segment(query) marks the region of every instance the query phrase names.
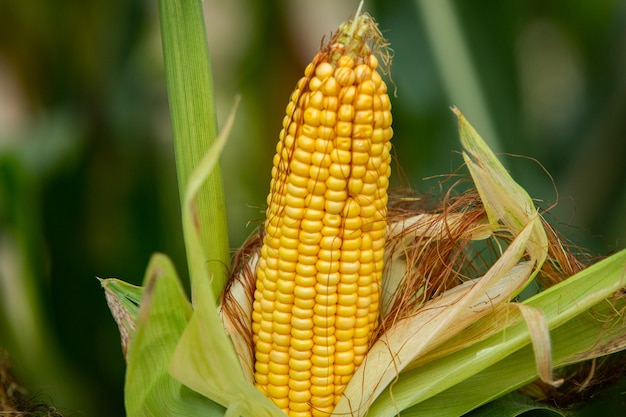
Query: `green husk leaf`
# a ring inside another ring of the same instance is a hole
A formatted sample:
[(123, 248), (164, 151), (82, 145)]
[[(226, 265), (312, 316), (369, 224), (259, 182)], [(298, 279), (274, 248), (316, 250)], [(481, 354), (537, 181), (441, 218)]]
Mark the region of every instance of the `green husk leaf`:
[(105, 279), (99, 279), (105, 292), (105, 296), (111, 296), (115, 298), (120, 307), (124, 309), (133, 319), (135, 319), (139, 310), (140, 301), (143, 295), (144, 290), (143, 286), (139, 286), (125, 282), (116, 278), (109, 278)]
[[(216, 305), (208, 298), (197, 304), (188, 326), (185, 330), (173, 356), (170, 368), (171, 374), (190, 388), (212, 399), (227, 408), (233, 413), (235, 409), (245, 415), (284, 417), (284, 413), (277, 407), (245, 378), (233, 347), (224, 332), (223, 326), (216, 310)], [(199, 279), (197, 283), (197, 290), (207, 294), (210, 290), (209, 281)]]
[[(148, 267), (143, 288), (112, 279), (103, 281), (108, 302), (122, 334), (123, 344), (130, 339), (125, 395), (128, 416), (181, 415), (224, 415), (224, 409), (210, 399), (195, 392), (170, 375), (168, 369), (171, 357), (186, 327), (193, 328), (193, 324), (187, 325), (192, 315), (192, 306), (187, 299), (171, 262), (163, 255), (154, 255)], [(221, 134), (189, 177), (185, 198), (186, 209), (183, 213), (183, 223), (196, 306), (208, 308), (217, 317), (213, 288), (209, 284), (207, 267), (204, 261), (196, 214), (196, 196), (206, 177), (214, 170), (233, 123), (238, 98)], [(220, 325), (201, 330), (210, 330), (214, 332), (210, 340), (215, 341), (227, 352), (232, 351)], [(213, 381), (221, 383), (229, 372), (213, 376)], [(203, 352), (207, 345), (197, 344), (193, 346), (196, 352)], [(199, 288), (196, 283), (199, 279), (208, 284)]]
[[(522, 386), (538, 377), (535, 357), (530, 342), (530, 335), (518, 308), (511, 304), (506, 304), (495, 309), (489, 314), (439, 347), (443, 354), (433, 354), (430, 362), (426, 356), (421, 365), (401, 374), (392, 389), (381, 394), (371, 408), (373, 415), (384, 417), (396, 415), (393, 410), (404, 410), (401, 415), (459, 415)], [(625, 347), (626, 328), (622, 325), (622, 309), (626, 307), (626, 301), (622, 298), (609, 303), (608, 298), (625, 286), (626, 250), (591, 266), (566, 280), (546, 290), (525, 301), (525, 305), (543, 311), (551, 332), (552, 363), (555, 368), (621, 350)], [(463, 346), (460, 350), (454, 351), (457, 345)], [(416, 412), (407, 413), (409, 407)], [(473, 342), (470, 346), (466, 346), (467, 341)]]
[(482, 138), (458, 109), (452, 108), (458, 118), (460, 139), (464, 149), (463, 156), (484, 206), (488, 217), (494, 231), (503, 230), (516, 234), (532, 221), (533, 231), (529, 239), (529, 244), (526, 249), (538, 265), (536, 271), (540, 268), (547, 255), (548, 240), (537, 210), (530, 196), (520, 185), (516, 183)]
[(466, 417), (479, 417), (483, 416), (498, 417), (515, 417), (524, 415), (527, 413), (528, 417), (566, 417), (567, 414), (563, 411), (546, 406), (534, 403), (530, 403), (522, 398), (504, 397), (493, 401), (467, 414)]
[[(402, 416), (440, 416), (461, 415), (502, 396), (533, 381), (538, 377), (532, 347), (527, 344), (525, 347), (469, 378), (439, 394), (404, 411)], [(584, 358), (589, 358), (589, 352), (595, 352), (595, 357), (614, 352), (606, 347), (615, 346), (614, 340), (623, 338), (624, 332), (616, 322), (624, 318), (616, 318), (611, 327), (599, 324), (597, 315), (611, 315), (615, 313), (614, 307), (625, 308), (623, 300), (615, 304), (602, 302), (591, 311), (585, 313), (556, 329), (552, 333), (553, 365), (557, 368), (578, 362)], [(604, 346), (603, 352), (594, 349), (597, 345)]]
[(165, 255), (155, 254), (150, 261), (144, 281), (144, 290), (135, 324), (136, 328), (128, 346), (126, 382), (124, 392), (126, 411), (129, 417), (148, 417), (160, 415), (177, 416), (221, 416), (224, 412), (223, 408), (206, 398), (192, 391), (170, 376), (166, 367), (192, 312), (191, 306), (171, 262)]
[(136, 286), (114, 278), (100, 279), (101, 284), (105, 292), (105, 297), (110, 310), (120, 332), (122, 348), (125, 359), (126, 359), (128, 343), (135, 331), (135, 324), (139, 309), (140, 301), (143, 295), (143, 287)]
[[(234, 122), (236, 111), (239, 101), (239, 97), (237, 97), (222, 130), (209, 150), (199, 162), (194, 170), (189, 176), (186, 191), (185, 189), (182, 215), (183, 231), (192, 289), (192, 298), (194, 306), (203, 302), (209, 302), (206, 297), (210, 297), (211, 304), (214, 305), (221, 291), (221, 287), (217, 288), (215, 284), (215, 278), (213, 274), (213, 270), (205, 260), (202, 239), (202, 227), (198, 222), (198, 210), (197, 199), (205, 181), (218, 166), (219, 157), (226, 143)], [(212, 285), (209, 292), (201, 292), (196, 287), (196, 280), (205, 278), (210, 277)], [(216, 289), (219, 293), (215, 294)]]
[(284, 413), (278, 408), (246, 379), (232, 344), (225, 333), (223, 323), (219, 317), (210, 272), (202, 256), (202, 245), (196, 220), (196, 195), (201, 188), (204, 180), (216, 166), (218, 159), (232, 127), (237, 104), (237, 100), (218, 138), (190, 176), (185, 192), (183, 216), (183, 226), (192, 285), (193, 313), (180, 339), (172, 358), (169, 369), (172, 376), (190, 388), (227, 408), (227, 414), (237, 415), (239, 413), (246, 415), (279, 416), (284, 417)]

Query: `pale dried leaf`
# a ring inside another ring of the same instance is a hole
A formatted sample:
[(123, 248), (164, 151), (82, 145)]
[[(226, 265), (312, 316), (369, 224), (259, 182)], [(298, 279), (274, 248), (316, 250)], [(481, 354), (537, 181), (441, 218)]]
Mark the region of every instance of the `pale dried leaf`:
[(551, 346), (549, 326), (543, 311), (539, 309), (525, 305), (516, 303), (515, 306), (520, 310), (528, 328), (531, 340), (536, 363), (538, 376), (544, 382), (555, 387), (560, 386), (564, 380), (552, 380), (552, 365)]

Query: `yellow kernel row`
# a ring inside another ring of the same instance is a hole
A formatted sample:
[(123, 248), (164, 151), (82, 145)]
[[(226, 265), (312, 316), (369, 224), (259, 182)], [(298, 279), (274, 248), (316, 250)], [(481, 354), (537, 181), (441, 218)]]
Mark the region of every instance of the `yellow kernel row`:
[(287, 106), (273, 164), (263, 246), (257, 272), (257, 285), (252, 313), (255, 350), (255, 377), (257, 386), (288, 414), (294, 416), (328, 416), (366, 352), (370, 337), (378, 320), (379, 284), (382, 270), (388, 179), (390, 171), (391, 105), (386, 93), (386, 87), (377, 71), (378, 62), (372, 55), (358, 59), (345, 55), (331, 61), (323, 51), (306, 69)]

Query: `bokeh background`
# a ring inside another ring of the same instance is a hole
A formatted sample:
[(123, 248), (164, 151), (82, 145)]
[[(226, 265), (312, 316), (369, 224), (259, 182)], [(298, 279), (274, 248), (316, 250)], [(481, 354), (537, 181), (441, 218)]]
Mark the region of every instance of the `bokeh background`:
[[(108, 311), (97, 277), (116, 277), (139, 284), (151, 253), (161, 251), (172, 257), (183, 278), (186, 273), (160, 41), (157, 0), (53, 1), (36, 2), (1, 0), (0, 5), (0, 345), (8, 350), (22, 383), (68, 416), (122, 416), (124, 364), (116, 327)], [(456, 120), (448, 107), (457, 105), (498, 153), (513, 175), (548, 212), (547, 216), (573, 243), (589, 249), (591, 254), (606, 254), (626, 247), (626, 2), (618, 0), (527, 0), (523, 1), (371, 0), (365, 6), (378, 20), (395, 53), (392, 70), (395, 156), (394, 184), (436, 193), (443, 175), (461, 166)], [(357, 0), (204, 0), (219, 117), (222, 121), (236, 94), (243, 96), (234, 131), (222, 159), (232, 248), (237, 247), (259, 225), (268, 186), (272, 156), (288, 95), (323, 39), (356, 10)]]

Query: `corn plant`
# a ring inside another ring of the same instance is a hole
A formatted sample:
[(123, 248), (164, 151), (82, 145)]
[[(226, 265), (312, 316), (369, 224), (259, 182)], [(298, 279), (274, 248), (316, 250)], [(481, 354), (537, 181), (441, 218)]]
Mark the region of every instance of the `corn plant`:
[[(436, 209), (425, 210), (409, 192), (386, 195), (390, 171), (391, 103), (379, 70), (388, 70), (390, 54), (373, 18), (359, 9), (352, 19), (343, 24), (307, 67), (289, 101), (276, 150), (264, 229), (250, 238), (230, 263), (218, 159), (234, 122), (236, 105), (218, 135), (201, 6), (197, 0), (160, 0), (163, 43), (180, 190), (184, 233), (191, 287), (191, 301), (187, 297), (177, 273), (166, 255), (154, 254), (140, 288), (115, 279), (102, 280), (107, 301), (120, 330), (126, 361), (125, 404), (128, 416), (194, 415), (259, 416), (366, 416), (460, 416), (522, 387), (559, 387), (564, 381), (558, 369), (623, 350), (626, 334), (623, 322), (626, 250), (587, 267), (566, 250), (558, 235), (543, 219), (528, 193), (514, 180), (458, 108), (451, 109), (458, 119), (463, 158), (474, 187), (457, 195), (451, 189)], [(534, 279), (542, 290), (521, 302), (517, 297)]]

